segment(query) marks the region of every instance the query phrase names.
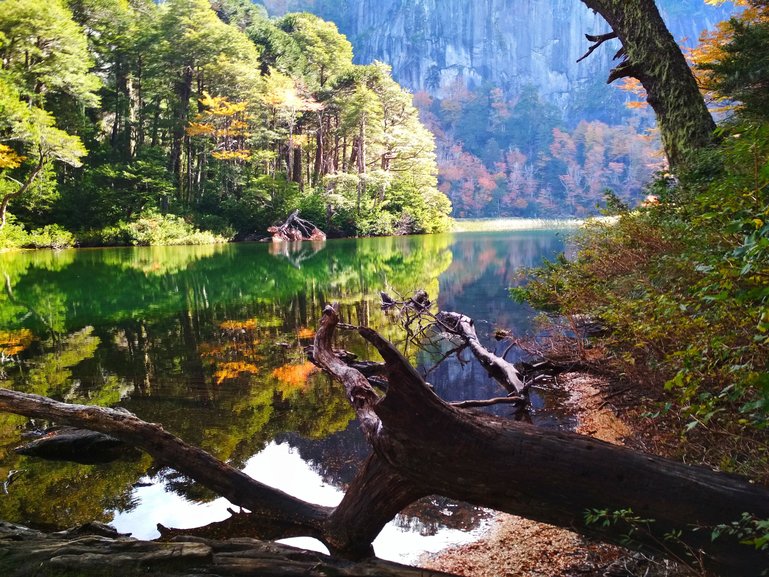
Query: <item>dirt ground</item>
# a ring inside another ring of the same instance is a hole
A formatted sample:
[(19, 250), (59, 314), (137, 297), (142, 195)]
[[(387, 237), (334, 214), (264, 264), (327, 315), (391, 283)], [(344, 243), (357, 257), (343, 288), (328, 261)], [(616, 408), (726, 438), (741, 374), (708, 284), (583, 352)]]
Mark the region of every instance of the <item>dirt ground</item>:
[[(498, 514), (490, 530), (478, 541), (421, 558), (419, 565), (425, 568), (444, 571), (467, 577), (627, 577), (646, 574), (648, 561), (619, 547), (590, 542), (573, 532), (506, 514)], [(559, 378), (561, 385), (571, 393), (568, 403), (575, 413), (578, 423), (575, 431), (620, 445), (633, 432), (615, 413), (603, 382), (599, 378), (582, 374), (569, 374)]]

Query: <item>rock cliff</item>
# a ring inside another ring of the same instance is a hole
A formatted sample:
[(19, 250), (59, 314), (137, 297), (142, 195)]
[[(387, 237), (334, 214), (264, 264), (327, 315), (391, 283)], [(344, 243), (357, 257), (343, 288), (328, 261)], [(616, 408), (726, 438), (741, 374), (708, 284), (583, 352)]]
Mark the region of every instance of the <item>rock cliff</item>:
[[(536, 85), (547, 99), (568, 108), (570, 96), (605, 81), (614, 51), (609, 44), (581, 63), (575, 62), (589, 47), (583, 34), (607, 32), (608, 26), (578, 0), (263, 0), (272, 15), (295, 10), (305, 10), (335, 22), (352, 42), (359, 64), (379, 60), (392, 65), (395, 79), (412, 90), (425, 90), (440, 97), (459, 78), (471, 88), (490, 82), (513, 94), (526, 85)], [(706, 5), (703, 0), (663, 0), (658, 3), (674, 36), (681, 41), (695, 42), (702, 31), (728, 16), (733, 9), (729, 6), (716, 8)]]

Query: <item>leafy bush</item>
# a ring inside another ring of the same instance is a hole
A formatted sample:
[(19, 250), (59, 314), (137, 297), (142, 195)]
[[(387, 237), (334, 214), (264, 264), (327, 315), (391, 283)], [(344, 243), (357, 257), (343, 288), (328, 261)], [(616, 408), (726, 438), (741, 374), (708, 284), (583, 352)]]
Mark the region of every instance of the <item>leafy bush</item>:
[(174, 215), (162, 215), (156, 212), (146, 212), (139, 219), (122, 226), (130, 239), (131, 244), (144, 246), (155, 245), (191, 245), (210, 244), (226, 242), (226, 238), (217, 236), (210, 232), (198, 230), (181, 218)]
[(178, 216), (169, 214), (163, 215), (153, 211), (143, 213), (135, 222), (121, 222), (116, 225), (94, 230), (85, 231), (78, 235), (78, 243), (83, 246), (111, 246), (134, 245), (144, 246), (157, 245), (197, 245), (227, 242), (228, 238), (206, 231), (201, 231)]
[(23, 225), (17, 223), (13, 215), (8, 214), (6, 225), (0, 232), (0, 249), (19, 248), (45, 248), (60, 249), (70, 247), (76, 243), (74, 235), (59, 225), (48, 225), (30, 232), (26, 231)]
[(553, 309), (571, 318), (581, 314), (598, 319), (609, 329), (605, 335), (594, 339), (590, 350), (594, 362), (622, 377), (654, 387), (669, 418), (680, 420), (682, 431), (689, 435), (728, 431), (731, 445), (699, 443), (701, 453), (712, 453), (708, 458), (728, 470), (759, 466), (764, 470), (756, 475), (769, 475), (759, 445), (748, 439), (763, 435), (769, 424), (769, 203), (769, 126), (745, 122), (721, 128), (722, 143), (717, 151), (708, 151), (676, 179), (664, 175), (651, 187), (661, 200), (660, 205), (622, 215), (615, 225), (593, 225), (576, 238), (577, 257), (571, 261), (564, 259), (536, 270), (525, 287), (516, 289), (514, 296), (526, 298), (536, 306)]
[(7, 221), (5, 226), (0, 231), (0, 250), (4, 249), (19, 248), (25, 245), (28, 240), (28, 235), (23, 225), (17, 223), (13, 215), (7, 212)]
[(73, 234), (58, 225), (54, 224), (30, 231), (27, 236), (27, 240), (22, 246), (32, 248), (46, 248), (59, 249), (71, 247), (75, 244), (75, 238)]

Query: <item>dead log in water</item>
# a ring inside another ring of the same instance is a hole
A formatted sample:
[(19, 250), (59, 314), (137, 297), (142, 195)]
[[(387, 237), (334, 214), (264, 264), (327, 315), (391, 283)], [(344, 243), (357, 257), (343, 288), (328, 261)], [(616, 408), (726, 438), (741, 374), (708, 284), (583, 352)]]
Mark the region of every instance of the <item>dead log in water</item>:
[[(745, 512), (761, 519), (769, 518), (769, 490), (738, 477), (651, 456), (572, 433), (542, 429), (454, 407), (441, 400), (399, 352), (373, 330), (361, 326), (357, 331), (383, 356), (388, 386), (386, 395), (377, 392), (360, 372), (346, 365), (334, 352), (331, 341), (339, 318), (334, 308), (327, 306), (314, 343), (314, 359), (342, 385), (374, 452), (347, 490), (342, 502), (333, 509), (310, 504), (265, 486), (163, 430), (160, 425), (146, 423), (122, 411), (64, 404), (32, 395), (0, 389), (0, 410), (46, 419), (108, 433), (147, 452), (252, 513), (246, 522), (251, 532), (270, 539), (301, 535), (317, 537), (338, 557), (361, 559), (373, 555), (371, 543), (387, 522), (408, 505), (423, 496), (436, 494), (576, 530), (584, 535), (700, 564), (723, 576), (758, 577), (769, 565), (767, 553), (739, 543), (739, 538), (725, 533), (713, 541), (710, 530), (739, 520)], [(605, 510), (614, 522), (585, 523), (588, 510)]]

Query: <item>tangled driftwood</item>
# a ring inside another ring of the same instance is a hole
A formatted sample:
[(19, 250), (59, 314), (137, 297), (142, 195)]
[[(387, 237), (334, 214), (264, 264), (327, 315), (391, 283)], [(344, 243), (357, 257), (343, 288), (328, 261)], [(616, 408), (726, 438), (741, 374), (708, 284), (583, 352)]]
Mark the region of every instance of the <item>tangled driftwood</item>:
[(272, 226), (267, 229), (272, 235), (272, 242), (301, 241), (307, 240), (316, 241), (322, 241), (326, 240), (326, 234), (323, 232), (312, 223), (299, 217), (299, 210), (295, 210), (289, 216), (284, 223), (278, 226)]

